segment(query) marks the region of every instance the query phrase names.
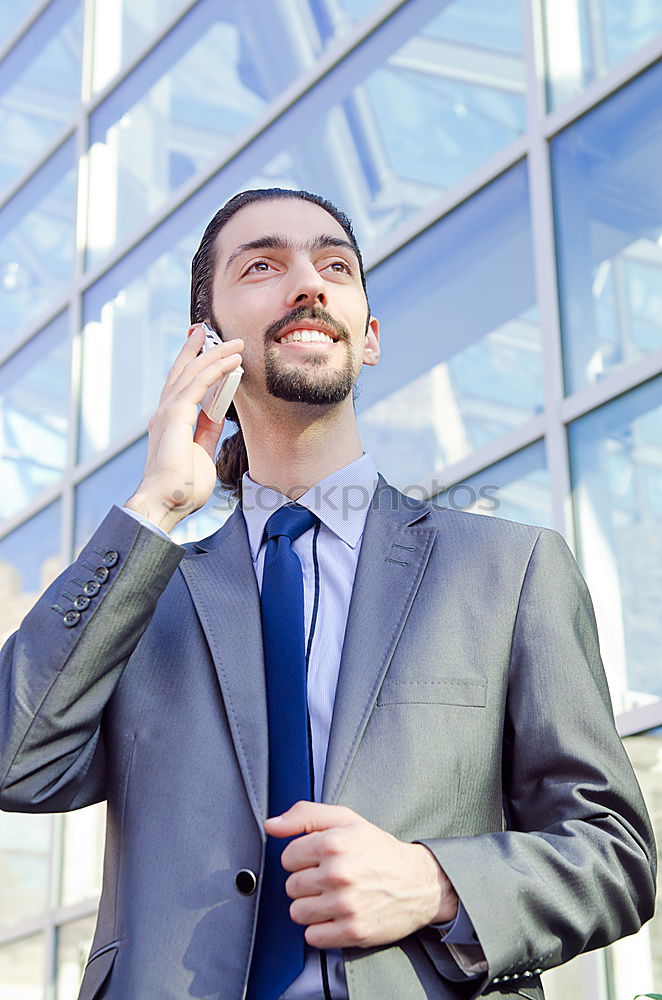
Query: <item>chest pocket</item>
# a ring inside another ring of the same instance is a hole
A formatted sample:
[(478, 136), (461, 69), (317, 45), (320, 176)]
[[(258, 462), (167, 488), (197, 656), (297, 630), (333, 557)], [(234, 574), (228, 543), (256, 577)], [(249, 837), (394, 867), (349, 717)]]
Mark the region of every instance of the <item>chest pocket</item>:
[(487, 681), (475, 678), (459, 678), (447, 679), (428, 677), (393, 679), (386, 677), (377, 699), (377, 705), (402, 704), (444, 704), (477, 707), (485, 707), (486, 703)]

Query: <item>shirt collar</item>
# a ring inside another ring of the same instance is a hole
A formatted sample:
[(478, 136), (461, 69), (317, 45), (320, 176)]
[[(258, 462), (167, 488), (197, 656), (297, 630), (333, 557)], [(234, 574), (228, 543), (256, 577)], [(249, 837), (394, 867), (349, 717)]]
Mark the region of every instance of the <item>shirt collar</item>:
[[(355, 548), (363, 532), (369, 507), (378, 483), (378, 472), (370, 455), (364, 451), (361, 457), (335, 471), (308, 489), (296, 502), (317, 515), (321, 521), (350, 547)], [(267, 519), (281, 506), (292, 501), (274, 488), (256, 483), (246, 471), (242, 478), (242, 484), (240, 504), (246, 523), (253, 561), (257, 559)]]

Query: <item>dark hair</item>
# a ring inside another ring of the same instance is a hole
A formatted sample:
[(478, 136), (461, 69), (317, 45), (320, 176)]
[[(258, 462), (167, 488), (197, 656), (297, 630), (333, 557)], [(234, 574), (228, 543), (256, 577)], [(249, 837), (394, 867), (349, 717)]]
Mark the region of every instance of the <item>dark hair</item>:
[[(366, 282), (362, 257), (348, 216), (325, 198), (307, 191), (275, 188), (251, 189), (240, 192), (223, 205), (207, 225), (198, 248), (192, 259), (191, 280), (190, 319), (192, 324), (212, 319), (212, 291), (218, 248), (218, 235), (227, 222), (244, 206), (261, 201), (295, 198), (313, 203), (327, 211), (342, 227), (357, 255), (362, 283), (367, 298)], [(231, 495), (238, 498), (243, 474), (248, 468), (248, 457), (243, 435), (235, 407), (231, 402), (225, 417), (238, 425), (237, 432), (223, 441), (216, 462), (216, 471), (221, 487), (231, 490)]]

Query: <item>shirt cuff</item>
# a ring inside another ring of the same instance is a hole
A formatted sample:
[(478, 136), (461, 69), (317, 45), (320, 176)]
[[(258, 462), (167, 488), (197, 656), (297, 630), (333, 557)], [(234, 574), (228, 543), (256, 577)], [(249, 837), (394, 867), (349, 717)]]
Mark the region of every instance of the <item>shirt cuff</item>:
[(447, 947), (458, 967), (458, 979), (477, 977), (487, 971), (487, 962), (473, 925), (460, 900), (456, 917), (451, 921), (429, 925), (440, 932), (442, 941)]
[(133, 510), (123, 506), (119, 508), (140, 522), (141, 524), (157, 533), (163, 537), (172, 540), (170, 536), (163, 530), (142, 515)]

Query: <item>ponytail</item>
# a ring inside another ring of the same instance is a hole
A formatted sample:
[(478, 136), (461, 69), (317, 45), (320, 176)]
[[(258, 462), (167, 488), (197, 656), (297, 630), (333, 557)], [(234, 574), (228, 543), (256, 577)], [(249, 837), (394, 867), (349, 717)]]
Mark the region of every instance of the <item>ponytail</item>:
[(225, 439), (222, 444), (216, 460), (216, 470), (218, 479), (222, 488), (230, 490), (232, 498), (239, 499), (241, 490), (241, 483), (243, 475), (249, 468), (247, 451), (242, 430), (238, 420), (234, 404), (231, 404), (225, 417), (239, 424), (236, 433)]

